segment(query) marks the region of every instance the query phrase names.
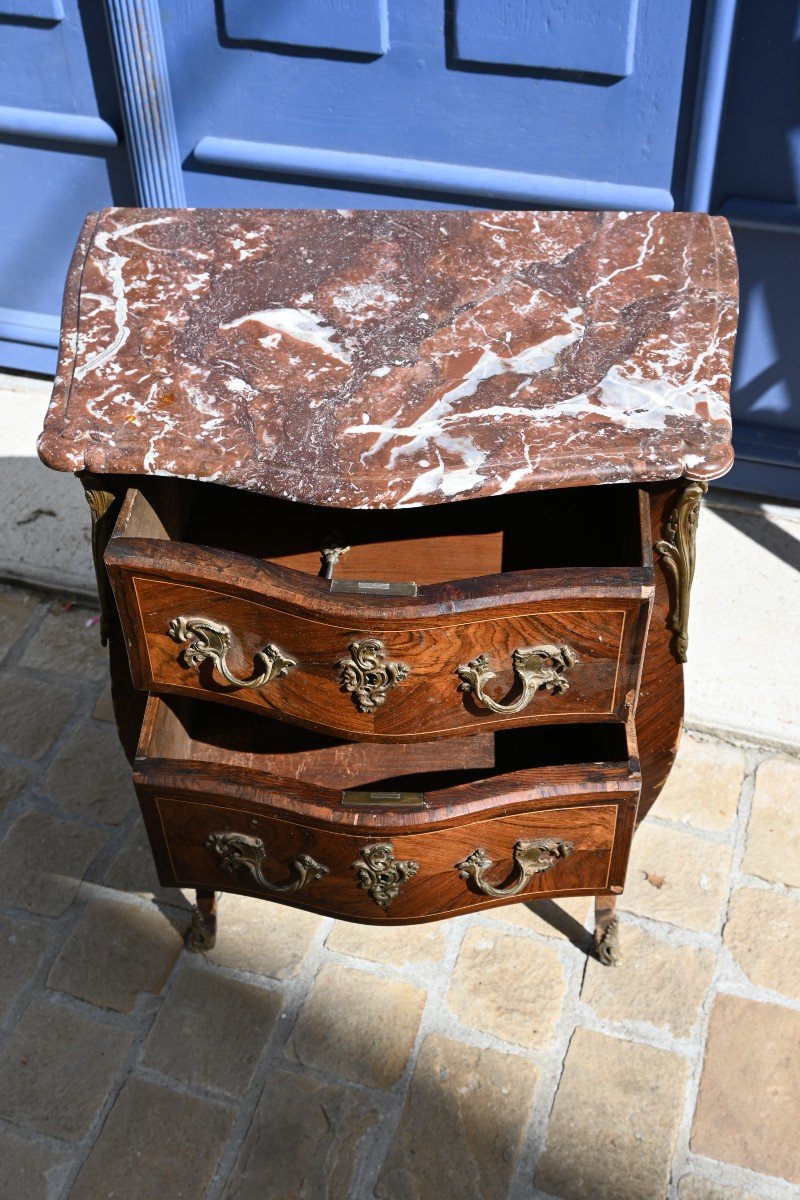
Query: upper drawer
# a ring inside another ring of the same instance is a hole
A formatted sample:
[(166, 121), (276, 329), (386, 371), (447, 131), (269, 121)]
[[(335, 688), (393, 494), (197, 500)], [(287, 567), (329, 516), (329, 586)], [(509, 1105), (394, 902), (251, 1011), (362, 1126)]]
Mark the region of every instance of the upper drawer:
[[(531, 723), (622, 718), (637, 686), (652, 593), (646, 496), (635, 488), (590, 490), (584, 493), (583, 525), (592, 524), (594, 545), (576, 532), (572, 550), (553, 502), (548, 529), (534, 525), (539, 496), (513, 498), (513, 510), (496, 500), (425, 512), (425, 523), (406, 513), (346, 514), (351, 526), (337, 537), (353, 548), (345, 558), (349, 570), (375, 582), (380, 567), (384, 594), (338, 593), (321, 574), (319, 545), (343, 514), (249, 497), (253, 509), (238, 512), (242, 497), (217, 488), (218, 512), (200, 523), (186, 497), (155, 488), (150, 496), (131, 490), (105, 555), (125, 631), (135, 685), (148, 690), (183, 693), (229, 703), (349, 739), (384, 741), (447, 737)], [(600, 493), (613, 493), (613, 520), (597, 522)], [(413, 573), (416, 595), (396, 595), (399, 573)], [(579, 497), (562, 491), (573, 503), (573, 521), (580, 515)], [(198, 531), (214, 541), (214, 549), (197, 544)], [(226, 516), (236, 533), (225, 534)], [(591, 553), (597, 565), (581, 562)]]

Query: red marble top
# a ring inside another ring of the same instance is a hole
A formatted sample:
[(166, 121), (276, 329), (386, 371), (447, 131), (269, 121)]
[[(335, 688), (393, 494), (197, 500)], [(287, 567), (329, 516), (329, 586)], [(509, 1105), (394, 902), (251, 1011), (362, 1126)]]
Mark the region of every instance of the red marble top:
[(731, 466), (729, 384), (737, 311), (737, 272), (727, 222), (699, 214), (565, 212), (154, 210), (111, 209), (88, 217), (73, 259), (66, 290), (58, 375), (39, 448), (42, 459), (56, 469), (195, 477), (277, 496), (345, 507), (399, 507), (543, 488), (681, 477), (714, 479)]

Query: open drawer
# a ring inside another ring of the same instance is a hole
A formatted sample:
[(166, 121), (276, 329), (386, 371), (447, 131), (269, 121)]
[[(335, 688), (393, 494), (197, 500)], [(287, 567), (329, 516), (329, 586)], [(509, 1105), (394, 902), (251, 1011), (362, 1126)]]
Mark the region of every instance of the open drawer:
[(445, 746), (395, 747), (347, 743), (298, 730), (292, 739), (278, 723), (235, 713), (217, 705), (153, 696), (148, 702), (134, 777), (162, 884), (243, 892), (362, 922), (395, 923), (422, 921), (516, 901), (568, 895), (621, 892), (641, 786), (632, 722), (506, 731), (496, 735), (483, 769), (459, 767), (456, 738)]
[[(129, 492), (104, 556), (125, 633), (134, 684), (142, 689), (221, 701), (325, 733), (355, 740), (412, 742), (543, 723), (625, 720), (635, 699), (653, 591), (648, 500), (644, 490), (631, 486), (568, 490), (455, 504), (432, 510), (349, 512), (288, 503), (208, 485), (154, 479)], [(325, 578), (326, 548), (332, 578)]]

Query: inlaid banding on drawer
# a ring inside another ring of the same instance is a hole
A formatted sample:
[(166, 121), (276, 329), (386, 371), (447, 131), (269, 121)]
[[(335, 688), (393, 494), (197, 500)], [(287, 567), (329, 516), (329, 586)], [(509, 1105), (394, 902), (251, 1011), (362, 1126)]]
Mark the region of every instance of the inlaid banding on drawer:
[[(637, 685), (638, 651), (648, 601), (640, 597), (624, 597), (605, 603), (594, 596), (580, 606), (568, 598), (492, 610), (460, 612), (402, 620), (374, 617), (368, 626), (347, 625), (339, 619), (289, 610), (269, 601), (257, 601), (209, 587), (178, 583), (153, 575), (136, 574), (127, 593), (130, 604), (130, 642), (142, 652), (131, 659), (142, 664), (139, 685), (150, 690), (182, 693), (234, 704), (336, 735), (365, 740), (410, 740), (450, 736), (525, 724), (623, 717), (626, 693)], [(175, 618), (187, 613), (227, 627), (232, 635), (226, 664), (238, 679), (249, 680), (257, 671), (266, 646), (276, 647), (297, 666), (262, 687), (239, 686), (224, 679), (210, 662), (186, 663), (184, 651), (174, 638)], [(521, 647), (568, 647), (568, 672), (562, 662), (563, 687), (534, 689), (519, 712), (511, 702), (520, 689), (516, 667)], [(354, 681), (343, 682), (343, 663), (353, 660), (353, 646), (379, 642), (387, 687), (378, 688), (380, 703), (370, 706), (369, 701), (354, 704)], [(463, 685), (462, 665), (484, 654), (494, 673), (485, 691), (500, 703), (490, 706)]]
[[(217, 803), (155, 795), (153, 801), (172, 875), (178, 886), (201, 886), (261, 894), (264, 890), (251, 868), (232, 873), (215, 850), (215, 839), (243, 840), (258, 846), (258, 858), (273, 879), (289, 880), (298, 874), (297, 864), (311, 862), (317, 867), (303, 881), (303, 886), (283, 886), (277, 890), (291, 893), (291, 901), (335, 915), (361, 920), (380, 920), (382, 916), (398, 922), (449, 916), (478, 909), (505, 899), (541, 898), (549, 894), (589, 894), (608, 890), (613, 881), (612, 866), (620, 822), (625, 823), (624, 811), (618, 804), (600, 803), (543, 810), (470, 822), (459, 827), (391, 836), (379, 844), (389, 849), (386, 856), (406, 869), (388, 904), (375, 900), (356, 868), (366, 862), (377, 841), (366, 832), (337, 833)], [(543, 846), (569, 846), (561, 856), (556, 850), (546, 868), (531, 873), (518, 891), (518, 843), (527, 839)], [(476, 887), (462, 866), (479, 849), (491, 864), (486, 873), (504, 884), (509, 896)]]

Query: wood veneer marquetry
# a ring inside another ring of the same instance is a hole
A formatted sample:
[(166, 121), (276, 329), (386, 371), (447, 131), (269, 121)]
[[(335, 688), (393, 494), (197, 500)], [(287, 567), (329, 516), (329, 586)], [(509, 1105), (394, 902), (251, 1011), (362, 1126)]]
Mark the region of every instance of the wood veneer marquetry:
[[(423, 586), (416, 597), (392, 600), (331, 594), (326, 580), (238, 554), (160, 538), (135, 537), (138, 503), (151, 527), (151, 503), (133, 498), (105, 554), (125, 632), (135, 686), (154, 691), (199, 695), (312, 728), (360, 740), (397, 741), (464, 735), (513, 725), (626, 717), (627, 698), (637, 688), (652, 593), (648, 533), (639, 543), (641, 566), (607, 569), (600, 582), (592, 568), (521, 570)], [(578, 657), (563, 694), (541, 691), (519, 715), (494, 714), (459, 689), (458, 666), (487, 653), (497, 677), (491, 690), (496, 699), (513, 693), (512, 654), (518, 647), (568, 644)], [(240, 689), (220, 679), (209, 664), (187, 669), (181, 646), (168, 633), (178, 615), (200, 617), (226, 625), (234, 636), (229, 665), (242, 679), (252, 675), (255, 655), (271, 642), (298, 664), (296, 668), (260, 689)], [(361, 713), (341, 687), (336, 663), (348, 657), (350, 645), (374, 636), (382, 640), (389, 659), (409, 666), (409, 673), (375, 712)], [(631, 488), (630, 505), (647, 521), (646, 496)]]
[(240, 810), (155, 795), (153, 799), (163, 834), (169, 868), (161, 882), (186, 887), (202, 886), (265, 896), (264, 890), (254, 887), (244, 871), (234, 880), (221, 867), (205, 844), (209, 835), (220, 830), (242, 832), (261, 838), (266, 847), (266, 870), (277, 883), (286, 880), (288, 864), (305, 852), (329, 868), (329, 874), (284, 900), (292, 904), (339, 917), (374, 923), (400, 924), (434, 919), (495, 906), (496, 902), (473, 891), (459, 873), (456, 866), (480, 846), (493, 861), (492, 878), (503, 884), (513, 875), (513, 845), (520, 839), (552, 837), (569, 839), (575, 847), (571, 855), (548, 871), (533, 877), (529, 887), (515, 897), (515, 901), (569, 894), (596, 893), (609, 891), (613, 850), (620, 810), (618, 805), (588, 805), (580, 808), (556, 809), (474, 822), (434, 833), (394, 835), (390, 840), (395, 858), (419, 863), (419, 871), (403, 888), (385, 912), (357, 885), (353, 868), (363, 849), (375, 843), (375, 838), (321, 831), (286, 821), (256, 817)]
[[(211, 833), (239, 833), (260, 838), (266, 849), (265, 870), (276, 883), (285, 880), (292, 861), (305, 852), (328, 868), (328, 874), (298, 892), (268, 898), (347, 918), (377, 923), (402, 923), (431, 919), (505, 903), (478, 893), (459, 874), (455, 866), (479, 847), (493, 860), (492, 881), (513, 877), (513, 846), (519, 839), (554, 837), (572, 842), (571, 855), (531, 881), (521, 898), (603, 892), (621, 888), (640, 785), (632, 728), (585, 729), (587, 748), (625, 754), (624, 762), (562, 763), (559, 749), (516, 733), (516, 753), (523, 768), (504, 773), (503, 765), (475, 773), (471, 781), (453, 782), (441, 768), (429, 774), (434, 786), (425, 791), (427, 808), (410, 812), (397, 807), (354, 810), (342, 804), (342, 792), (269, 773), (270, 758), (228, 749), (223, 756), (210, 753), (213, 730), (237, 721), (229, 710), (221, 710), (213, 723), (202, 717), (203, 741), (196, 741), (191, 731), (206, 704), (150, 697), (134, 775), (162, 884), (241, 891), (264, 896), (245, 871), (226, 873), (207, 843)], [(390, 839), (395, 857), (417, 861), (420, 869), (385, 913), (357, 886), (353, 867), (364, 847)], [(561, 741), (574, 758), (580, 734)], [(532, 761), (553, 759), (551, 765), (525, 767), (527, 753)], [(407, 786), (416, 787), (420, 777), (406, 775)]]

